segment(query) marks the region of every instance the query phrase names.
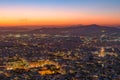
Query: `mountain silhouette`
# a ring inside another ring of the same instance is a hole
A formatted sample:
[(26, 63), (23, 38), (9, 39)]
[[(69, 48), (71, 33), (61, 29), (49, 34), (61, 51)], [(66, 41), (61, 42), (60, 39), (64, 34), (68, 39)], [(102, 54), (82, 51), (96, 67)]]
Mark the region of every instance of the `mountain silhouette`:
[(83, 35), (87, 36), (88, 34), (88, 36), (92, 35), (96, 35), (109, 34), (107, 35), (114, 34), (120, 34), (120, 29), (115, 27), (102, 26), (94, 24), (90, 25), (84, 25), (86, 26), (81, 25), (77, 25), (73, 26), (75, 25), (69, 27), (55, 28), (44, 28), (32, 30), (31, 33), (35, 33), (48, 34), (52, 34), (53, 35), (57, 34), (64, 35), (74, 35), (78, 36)]

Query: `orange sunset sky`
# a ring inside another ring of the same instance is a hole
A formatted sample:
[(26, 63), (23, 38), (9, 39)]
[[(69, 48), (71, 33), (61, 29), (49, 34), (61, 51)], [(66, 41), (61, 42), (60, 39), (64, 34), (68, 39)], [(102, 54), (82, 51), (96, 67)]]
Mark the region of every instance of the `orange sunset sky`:
[(1, 0), (0, 3), (0, 26), (13, 26), (30, 25), (38, 25), (36, 26), (43, 25), (66, 25), (83, 24), (91, 24), (108, 25), (120, 25), (120, 4), (119, 6), (120, 0), (98, 0), (100, 1), (94, 0), (50, 0), (52, 1), (48, 0)]

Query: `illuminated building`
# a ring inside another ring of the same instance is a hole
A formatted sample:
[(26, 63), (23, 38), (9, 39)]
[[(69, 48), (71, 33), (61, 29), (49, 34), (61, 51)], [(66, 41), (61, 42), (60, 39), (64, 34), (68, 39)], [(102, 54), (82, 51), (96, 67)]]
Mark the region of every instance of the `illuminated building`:
[(104, 47), (102, 47), (99, 54), (99, 57), (103, 57), (107, 54), (105, 54), (105, 50)]

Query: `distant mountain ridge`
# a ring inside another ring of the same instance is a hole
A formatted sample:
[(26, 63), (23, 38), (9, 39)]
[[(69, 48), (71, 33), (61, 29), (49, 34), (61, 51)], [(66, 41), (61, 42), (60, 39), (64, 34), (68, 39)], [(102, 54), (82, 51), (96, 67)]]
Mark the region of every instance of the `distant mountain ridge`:
[(49, 27), (45, 26), (43, 27), (45, 28), (42, 28), (30, 29), (26, 27), (27, 28), (15, 27), (0, 27), (0, 33), (7, 33), (5, 32), (9, 33), (20, 32), (20, 31), (26, 33), (35, 33), (46, 34), (57, 35), (55, 34), (60, 35), (73, 35), (78, 36), (82, 35), (85, 36), (83, 35), (87, 36), (96, 35), (109, 34), (107, 35), (114, 34), (119, 34), (120, 36), (120, 28), (113, 27), (103, 26), (98, 25), (94, 24), (90, 25), (78, 25), (66, 26), (62, 27), (64, 26), (60, 27), (59, 25), (59, 27), (55, 26), (47, 26)]
[(0, 30), (27, 30), (28, 28), (15, 27), (0, 27)]
[(53, 34), (53, 35), (58, 34), (67, 35), (65, 34), (72, 35), (77, 35), (75, 36), (80, 35), (97, 35), (95, 34), (100, 35), (104, 33), (109, 34), (117, 33), (115, 34), (120, 34), (120, 29), (118, 28), (112, 27), (102, 26), (94, 24), (92, 25), (85, 25), (87, 26), (81, 25), (71, 26), (67, 27), (57, 28), (46, 28), (36, 29), (30, 32), (32, 33), (36, 33), (49, 34)]
[(5, 33), (5, 34), (9, 33), (13, 33), (24, 32), (30, 30), (27, 28), (15, 27), (0, 27), (0, 33)]

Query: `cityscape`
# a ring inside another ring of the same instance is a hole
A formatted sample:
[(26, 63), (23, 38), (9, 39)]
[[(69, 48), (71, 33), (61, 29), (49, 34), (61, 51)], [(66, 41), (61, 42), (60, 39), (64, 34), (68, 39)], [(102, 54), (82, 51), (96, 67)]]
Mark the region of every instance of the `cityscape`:
[(0, 0), (0, 80), (120, 80), (120, 0)]
[[(27, 31), (23, 31), (18, 28), (19, 31), (16, 32), (16, 28), (15, 30), (11, 28), (11, 30), (6, 28), (3, 30), (1, 30), (0, 41), (0, 79), (3, 80), (119, 80), (120, 78), (120, 70), (119, 72), (120, 65), (120, 61), (119, 63), (120, 57), (120, 33), (116, 33), (116, 29), (120, 31), (120, 29), (116, 28), (105, 27), (101, 27), (97, 25), (89, 25), (89, 27), (81, 26), (77, 26), (65, 28), (44, 28), (32, 30), (30, 29), (24, 29)], [(85, 31), (88, 31), (90, 29), (95, 29), (100, 28), (97, 30), (101, 30), (102, 31), (98, 32), (100, 34), (91, 35), (92, 33), (87, 34), (83, 36), (84, 31), (83, 33), (78, 35), (74, 33), (70, 34), (68, 33), (72, 30), (81, 30), (81, 28), (85, 28)], [(53, 34), (52, 32), (56, 29), (57, 33)], [(107, 34), (110, 28), (111, 31), (112, 29), (111, 33)], [(63, 32), (64, 30), (64, 34), (62, 34)], [(45, 33), (40, 33), (43, 32)]]

